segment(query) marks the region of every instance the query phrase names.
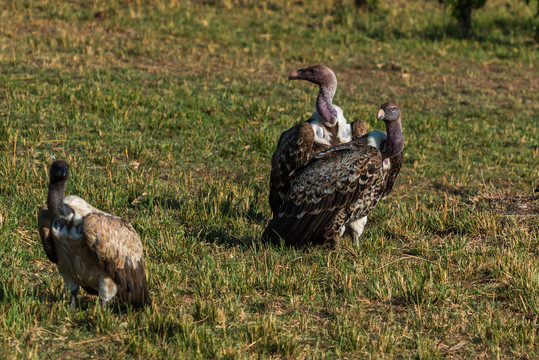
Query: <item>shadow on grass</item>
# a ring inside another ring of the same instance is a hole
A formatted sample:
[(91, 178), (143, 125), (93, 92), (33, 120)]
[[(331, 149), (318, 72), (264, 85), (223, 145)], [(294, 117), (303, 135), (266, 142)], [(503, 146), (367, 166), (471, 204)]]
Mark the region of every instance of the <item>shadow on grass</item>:
[(460, 196), (466, 198), (471, 197), (475, 195), (475, 192), (474, 192), (469, 189), (453, 187), (443, 184), (439, 182), (435, 182), (432, 184), (432, 188), (448, 194)]
[(207, 229), (205, 228), (193, 231), (191, 235), (197, 238), (201, 241), (218, 245), (223, 245), (227, 247), (238, 247), (242, 250), (250, 250), (254, 246), (260, 243), (260, 237), (255, 237), (249, 236), (239, 237), (231, 232), (230, 230), (222, 227), (212, 227)]
[[(188, 198), (184, 197), (179, 200), (172, 198), (161, 196), (154, 197), (142, 196), (130, 201), (132, 207), (136, 209), (150, 209), (156, 205), (165, 210), (177, 210), (181, 212), (185, 212), (186, 208), (193, 205), (190, 203)], [(224, 217), (232, 219), (235, 219), (244, 217), (256, 222), (270, 221), (266, 217), (263, 211), (258, 210), (259, 208), (256, 203), (250, 204), (247, 209), (238, 209), (232, 200), (228, 199), (224, 199), (219, 202), (217, 212)], [(212, 206), (212, 204), (208, 204), (208, 206)]]
[(69, 305), (69, 297), (63, 285), (61, 288), (43, 288), (39, 290), (37, 295), (43, 303), (49, 304), (60, 303), (64, 303), (67, 308)]
[[(92, 295), (84, 291), (80, 291), (77, 297), (75, 305), (75, 312), (98, 311), (108, 311), (114, 314), (120, 315), (129, 313), (140, 312), (144, 311), (145, 307), (152, 305), (150, 304), (140, 308), (136, 308), (122, 301), (116, 296), (108, 303), (105, 309), (101, 309), (101, 299), (96, 295)], [(64, 303), (65, 307), (69, 309), (69, 304), (68, 297), (67, 295), (59, 301), (61, 301)], [(150, 297), (152, 297), (151, 290), (150, 288)]]
[(246, 211), (245, 215), (250, 219), (257, 222), (263, 222), (265, 227), (265, 225), (272, 219), (267, 218), (263, 212), (255, 210), (256, 206), (252, 206)]
[[(31, 291), (19, 293), (5, 288), (5, 286), (0, 288), (0, 303), (5, 302), (11, 302), (19, 304), (23, 304), (29, 299), (35, 299), (40, 303), (50, 307), (57, 306), (63, 307), (68, 311), (70, 307), (70, 294), (65, 288), (62, 281), (62, 286), (56, 287), (49, 284), (43, 283), (36, 284)], [(75, 308), (75, 312), (92, 310), (95, 306), (100, 307), (101, 303), (96, 291), (90, 291), (80, 288), (76, 299)], [(122, 302), (115, 296), (107, 306), (112, 313), (121, 314), (138, 310)], [(54, 275), (60, 277), (60, 273)]]

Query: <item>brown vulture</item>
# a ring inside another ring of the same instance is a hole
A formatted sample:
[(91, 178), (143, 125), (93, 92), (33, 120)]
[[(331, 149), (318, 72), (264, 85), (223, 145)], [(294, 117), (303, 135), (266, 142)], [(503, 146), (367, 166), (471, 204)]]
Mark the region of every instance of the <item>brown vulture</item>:
[(359, 224), (352, 234), (353, 239), (357, 244), (365, 223), (361, 221), (375, 207), (379, 200), (386, 196), (391, 190), (402, 163), (403, 138), (402, 134), (400, 109), (395, 103), (389, 102), (382, 105), (377, 116), (378, 120), (384, 120), (388, 134), (378, 131), (374, 131), (347, 143), (334, 146), (314, 156), (291, 173), (284, 202), (279, 208), (263, 234), (263, 239), (276, 243), (283, 241), (286, 245), (301, 246), (308, 244), (321, 244), (328, 243), (337, 246), (347, 227)]
[(116, 295), (122, 300), (136, 307), (141, 307), (150, 302), (150, 298), (144, 268), (143, 250), (140, 238), (130, 223), (125, 219), (108, 214), (93, 207), (79, 197), (72, 195), (64, 198), (65, 185), (69, 175), (69, 167), (65, 161), (59, 160), (52, 163), (50, 169), (47, 204), (40, 209), (38, 215), (38, 225), (40, 235), (46, 255), (57, 267), (71, 296), (70, 304), (73, 309), (79, 288), (81, 287), (91, 294), (99, 295), (103, 306)]
[[(337, 87), (337, 79), (333, 71), (325, 65), (315, 65), (310, 67), (293, 71), (289, 75), (289, 80), (306, 80), (319, 86), (319, 92), (316, 102), (316, 109), (308, 120), (293, 127), (282, 134), (271, 160), (270, 188), (269, 203), (274, 217), (287, 198), (290, 174), (314, 155), (333, 146), (347, 142), (365, 135), (368, 126), (363, 120), (358, 119), (349, 124), (343, 114), (342, 109), (332, 103)], [(354, 233), (358, 225), (351, 222), (348, 226), (349, 232)], [(357, 223), (366, 223), (366, 219), (359, 219)]]

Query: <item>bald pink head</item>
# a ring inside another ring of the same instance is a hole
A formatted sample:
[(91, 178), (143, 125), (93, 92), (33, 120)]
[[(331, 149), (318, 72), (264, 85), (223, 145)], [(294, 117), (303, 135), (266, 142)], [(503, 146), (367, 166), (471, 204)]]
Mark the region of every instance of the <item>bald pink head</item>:
[(305, 68), (293, 71), (289, 75), (289, 80), (305, 80), (313, 83), (319, 85), (319, 93), (316, 104), (316, 108), (324, 124), (328, 127), (332, 127), (336, 125), (338, 115), (332, 104), (332, 101), (336, 91), (337, 85), (337, 79), (334, 72), (328, 67), (324, 65), (319, 64)]
[(322, 87), (334, 87), (336, 90), (337, 83), (337, 79), (334, 72), (328, 67), (324, 65), (320, 64), (301, 69), (292, 71), (289, 75), (289, 80), (305, 80), (313, 83), (318, 85)]
[(382, 104), (379, 111), (378, 110), (377, 119), (380, 120), (389, 121), (393, 121), (400, 120), (400, 115), (401, 117), (399, 106), (393, 102), (387, 102), (383, 104)]

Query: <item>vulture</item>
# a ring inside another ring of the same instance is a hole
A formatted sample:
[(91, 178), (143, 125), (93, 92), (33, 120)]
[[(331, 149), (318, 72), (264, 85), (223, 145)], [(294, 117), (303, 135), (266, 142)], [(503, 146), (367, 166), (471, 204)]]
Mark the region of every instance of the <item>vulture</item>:
[[(315, 110), (310, 118), (305, 122), (299, 124), (284, 132), (281, 136), (271, 160), (270, 186), (269, 203), (274, 217), (287, 198), (290, 174), (314, 155), (333, 146), (351, 141), (352, 139), (361, 137), (366, 133), (367, 125), (361, 118), (349, 124), (343, 114), (343, 110), (332, 103), (337, 87), (337, 79), (333, 71), (325, 65), (315, 65), (310, 67), (293, 71), (289, 75), (289, 80), (305, 80), (318, 85), (319, 89)], [(350, 233), (356, 233), (354, 229), (359, 227), (352, 224), (347, 227)], [(357, 222), (365, 223), (366, 219)]]
[(363, 220), (382, 198), (389, 194), (401, 167), (402, 161), (403, 140), (400, 109), (395, 103), (389, 102), (382, 105), (377, 115), (378, 120), (384, 120), (388, 134), (378, 131), (373, 131), (361, 137), (344, 144), (337, 145), (315, 155), (291, 173), (285, 201), (278, 210), (262, 236), (264, 240), (279, 244), (282, 240), (286, 245), (301, 246), (309, 244), (330, 244), (336, 247), (348, 226), (355, 226), (351, 236), (357, 245), (364, 225)]
[(44, 250), (49, 260), (56, 264), (66, 287), (71, 292), (70, 307), (74, 308), (76, 297), (80, 286), (90, 294), (100, 296), (102, 308), (116, 295), (122, 300), (136, 307), (141, 307), (150, 302), (143, 262), (143, 250), (140, 238), (130, 223), (125, 219), (108, 214), (95, 208), (79, 197), (71, 195), (64, 198), (65, 185), (69, 175), (69, 168), (67, 162), (60, 160), (53, 162), (50, 167), (47, 203), (38, 212), (38, 227)]

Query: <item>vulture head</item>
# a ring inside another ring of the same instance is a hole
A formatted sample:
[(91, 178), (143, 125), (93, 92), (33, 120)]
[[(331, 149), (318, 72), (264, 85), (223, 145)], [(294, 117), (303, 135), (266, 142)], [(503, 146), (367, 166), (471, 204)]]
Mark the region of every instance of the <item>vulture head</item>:
[(54, 161), (51, 165), (49, 174), (50, 178), (50, 184), (55, 183), (63, 181), (66, 181), (69, 175), (69, 167), (66, 161), (60, 160), (56, 160), (58, 161)]
[(67, 222), (69, 216), (73, 213), (72, 209), (65, 204), (64, 204), (63, 200), (65, 185), (69, 175), (69, 167), (66, 161), (58, 160), (51, 163), (49, 174), (49, 189), (48, 193), (47, 204), (52, 213), (53, 217)]
[(292, 71), (289, 75), (289, 80), (304, 80), (309, 81), (322, 87), (334, 86), (336, 89), (337, 81), (336, 77), (334, 73), (331, 69), (324, 65), (319, 64), (306, 68)]
[(401, 153), (403, 149), (404, 145), (401, 122), (401, 114), (399, 106), (393, 102), (387, 102), (382, 104), (376, 118), (379, 120), (383, 120), (386, 124), (387, 136), (387, 140), (385, 143), (385, 150), (382, 151), (382, 155), (383, 159), (391, 158)]
[(331, 69), (324, 65), (319, 64), (306, 68), (293, 71), (288, 76), (289, 80), (305, 80), (313, 83), (319, 85), (319, 93), (316, 104), (316, 109), (321, 117), (321, 119), (327, 127), (332, 127), (336, 124), (338, 115), (332, 104), (332, 101), (336, 91), (337, 85), (337, 79), (334, 72)]
[(378, 110), (377, 118), (378, 120), (382, 120), (386, 122), (395, 121), (400, 120), (400, 109), (398, 105), (393, 102), (387, 102), (383, 104), (382, 104), (379, 111)]

